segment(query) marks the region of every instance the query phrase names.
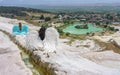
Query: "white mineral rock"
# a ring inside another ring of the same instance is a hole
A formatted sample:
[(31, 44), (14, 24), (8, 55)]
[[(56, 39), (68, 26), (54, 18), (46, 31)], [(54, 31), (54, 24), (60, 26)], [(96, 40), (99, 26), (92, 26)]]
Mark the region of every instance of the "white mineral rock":
[[(27, 42), (29, 49), (31, 49), (33, 52), (33, 59), (38, 62), (38, 65), (44, 65), (47, 69), (52, 68), (54, 69), (50, 70), (56, 73), (56, 75), (120, 75), (120, 63), (119, 65), (120, 59), (120, 54), (114, 52), (108, 51), (104, 51), (100, 49), (102, 48), (98, 45), (92, 40), (88, 40), (76, 41), (71, 44), (73, 45), (69, 45), (66, 43), (64, 43), (70, 40), (68, 39), (59, 39), (59, 43), (57, 46), (57, 43), (59, 35), (55, 29), (53, 28), (48, 28), (46, 31), (45, 38), (43, 42), (42, 40), (42, 44), (40, 39), (38, 39), (38, 32), (36, 31), (31, 31), (32, 30), (36, 30), (36, 27), (33, 29), (30, 29), (30, 32), (27, 36), (28, 38)], [(109, 42), (108, 41), (113, 38), (118, 38), (120, 37), (120, 33), (117, 32), (117, 33), (107, 36), (99, 36), (95, 37), (105, 42)], [(3, 22), (1, 23), (0, 21), (0, 29), (2, 29), (10, 33), (11, 29), (13, 25)], [(18, 42), (21, 43), (22, 46), (28, 46), (24, 44), (26, 36), (14, 36), (17, 37)], [(37, 49), (39, 49), (39, 47), (44, 47), (44, 51), (50, 56), (49, 58), (45, 56), (43, 52), (39, 50), (35, 51), (32, 50)], [(54, 52), (52, 51), (56, 51), (56, 54), (52, 53), (48, 53), (50, 52)], [(43, 63), (49, 63), (46, 65)], [(32, 26), (30, 27), (32, 28)], [(92, 36), (91, 38), (93, 38)], [(41, 64), (42, 62), (43, 64)], [(32, 37), (29, 37), (30, 36)]]
[(56, 29), (52, 27), (48, 28), (47, 28), (45, 33), (44, 46), (45, 52), (53, 52), (57, 50), (58, 41), (59, 37), (59, 35)]
[(0, 33), (0, 75), (32, 75), (32, 72), (27, 68), (22, 60), (20, 55), (20, 51), (16, 45), (12, 42), (11, 42), (7, 36), (1, 32)]
[(30, 50), (34, 49), (33, 50), (39, 49), (37, 50), (41, 50), (43, 47), (43, 43), (41, 39), (40, 39), (37, 31), (33, 30), (31, 31), (30, 31), (26, 37), (26, 44), (28, 49)]

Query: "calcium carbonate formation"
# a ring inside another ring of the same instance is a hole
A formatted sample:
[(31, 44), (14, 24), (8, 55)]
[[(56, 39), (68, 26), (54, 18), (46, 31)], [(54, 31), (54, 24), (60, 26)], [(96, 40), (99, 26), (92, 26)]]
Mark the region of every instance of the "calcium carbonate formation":
[(45, 53), (52, 52), (54, 52), (56, 49), (58, 44), (59, 34), (55, 28), (51, 27), (47, 28), (45, 32), (45, 36), (44, 40), (41, 40), (37, 31), (33, 30), (35, 31), (30, 31), (26, 37), (26, 44), (28, 49), (31, 50), (39, 50), (37, 49), (42, 50), (44, 50)]

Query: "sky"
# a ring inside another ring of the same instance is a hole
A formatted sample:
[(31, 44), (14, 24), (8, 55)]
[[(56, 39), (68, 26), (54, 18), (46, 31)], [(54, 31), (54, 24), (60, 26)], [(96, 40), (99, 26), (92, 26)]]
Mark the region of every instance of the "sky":
[(120, 0), (0, 0), (0, 4), (1, 4), (5, 5), (3, 4), (8, 5), (12, 5), (23, 4), (36, 5), (74, 5), (85, 4), (89, 4), (102, 3), (120, 3)]

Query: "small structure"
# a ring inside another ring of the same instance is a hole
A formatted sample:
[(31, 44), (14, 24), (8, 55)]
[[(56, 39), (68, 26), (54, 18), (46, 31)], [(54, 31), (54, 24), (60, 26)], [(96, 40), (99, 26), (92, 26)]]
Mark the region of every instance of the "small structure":
[(120, 22), (112, 22), (113, 25), (120, 25)]

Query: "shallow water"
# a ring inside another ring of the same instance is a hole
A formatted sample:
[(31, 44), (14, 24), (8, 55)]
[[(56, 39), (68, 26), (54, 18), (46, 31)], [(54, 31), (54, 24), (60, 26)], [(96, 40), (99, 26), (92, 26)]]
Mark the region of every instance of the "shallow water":
[(24, 24), (22, 24), (22, 27), (20, 31), (19, 25), (14, 25), (12, 29), (13, 34), (16, 35), (26, 35), (27, 34), (29, 30), (28, 25)]
[(21, 55), (22, 59), (27, 67), (32, 71), (33, 75), (46, 75), (44, 73), (36, 68), (34, 64), (33, 66), (33, 64), (30, 60), (29, 55), (23, 51), (22, 50)]
[(95, 32), (99, 32), (103, 31), (103, 28), (93, 26), (92, 24), (88, 24), (88, 29), (78, 29), (74, 27), (77, 25), (83, 25), (81, 24), (73, 24), (75, 25), (70, 25), (63, 29), (63, 32), (67, 32), (73, 34), (83, 34)]

